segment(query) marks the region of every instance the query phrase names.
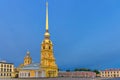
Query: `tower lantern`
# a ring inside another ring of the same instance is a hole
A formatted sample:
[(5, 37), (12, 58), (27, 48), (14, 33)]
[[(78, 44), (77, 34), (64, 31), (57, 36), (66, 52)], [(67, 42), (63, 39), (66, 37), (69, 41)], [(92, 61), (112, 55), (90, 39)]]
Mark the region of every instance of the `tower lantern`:
[(30, 53), (31, 52), (27, 51), (26, 56), (24, 58), (24, 66), (28, 65), (32, 63), (32, 58), (30, 57)]

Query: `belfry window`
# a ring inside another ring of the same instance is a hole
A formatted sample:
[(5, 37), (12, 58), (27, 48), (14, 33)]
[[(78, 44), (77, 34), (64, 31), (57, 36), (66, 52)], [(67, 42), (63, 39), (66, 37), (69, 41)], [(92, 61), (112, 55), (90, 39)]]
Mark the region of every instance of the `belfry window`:
[(49, 48), (50, 49), (51, 49), (50, 45)]
[(43, 49), (45, 49), (45, 46), (43, 46)]

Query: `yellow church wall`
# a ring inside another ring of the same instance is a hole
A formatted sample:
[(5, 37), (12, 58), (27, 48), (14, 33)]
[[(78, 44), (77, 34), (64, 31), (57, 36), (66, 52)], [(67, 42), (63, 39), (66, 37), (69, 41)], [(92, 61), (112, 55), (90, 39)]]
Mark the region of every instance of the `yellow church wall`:
[(34, 70), (30, 70), (30, 77), (35, 77), (36, 75), (35, 76), (35, 71)]

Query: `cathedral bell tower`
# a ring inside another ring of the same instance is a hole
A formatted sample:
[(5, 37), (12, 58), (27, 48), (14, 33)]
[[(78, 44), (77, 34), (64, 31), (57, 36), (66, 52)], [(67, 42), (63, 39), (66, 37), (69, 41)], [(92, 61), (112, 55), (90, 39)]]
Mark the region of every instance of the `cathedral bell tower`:
[(42, 41), (41, 48), (41, 59), (40, 66), (43, 71), (44, 69), (45, 75), (45, 77), (57, 77), (58, 75), (58, 68), (55, 62), (56, 62), (55, 58), (54, 57), (53, 48), (53, 44), (51, 40), (50, 39), (50, 35), (48, 29), (48, 2), (46, 2), (46, 30), (44, 36), (44, 40)]

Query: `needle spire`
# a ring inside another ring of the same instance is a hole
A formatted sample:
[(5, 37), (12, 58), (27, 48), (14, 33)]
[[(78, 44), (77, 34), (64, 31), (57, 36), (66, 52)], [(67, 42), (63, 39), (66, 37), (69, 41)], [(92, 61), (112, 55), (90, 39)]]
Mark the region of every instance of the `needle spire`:
[(46, 2), (46, 31), (48, 31), (48, 2)]

